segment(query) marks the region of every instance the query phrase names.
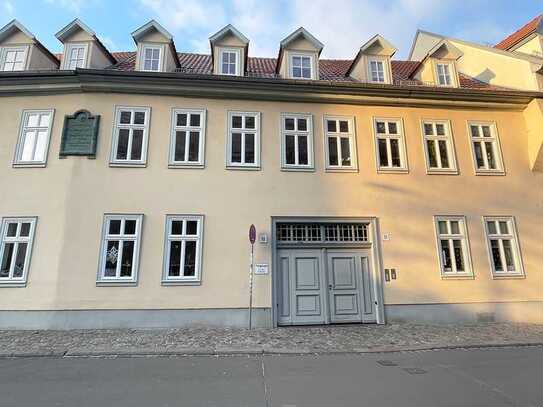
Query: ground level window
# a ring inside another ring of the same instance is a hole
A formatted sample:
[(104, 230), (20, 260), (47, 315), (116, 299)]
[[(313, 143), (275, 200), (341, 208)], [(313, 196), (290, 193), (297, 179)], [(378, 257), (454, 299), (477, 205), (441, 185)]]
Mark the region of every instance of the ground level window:
[(0, 285), (22, 285), (26, 284), (36, 222), (36, 218), (32, 217), (25, 217), (21, 218), (3, 218), (0, 230)]
[(105, 215), (104, 219), (100, 263), (98, 277), (98, 283), (135, 283), (137, 279), (139, 253), (139, 249), (141, 240), (141, 230), (143, 215)]
[(168, 215), (166, 219), (165, 258), (163, 277), (163, 283), (176, 282), (199, 282), (201, 278), (201, 252), (203, 229), (203, 216)]
[(492, 272), (494, 277), (523, 276), (524, 272), (520, 255), (520, 250), (516, 228), (513, 217), (485, 217), (484, 221)]
[(464, 217), (455, 216), (453, 217), (435, 217), (441, 274), (443, 278), (454, 277), (473, 277), (471, 263), (470, 252), (465, 219)]

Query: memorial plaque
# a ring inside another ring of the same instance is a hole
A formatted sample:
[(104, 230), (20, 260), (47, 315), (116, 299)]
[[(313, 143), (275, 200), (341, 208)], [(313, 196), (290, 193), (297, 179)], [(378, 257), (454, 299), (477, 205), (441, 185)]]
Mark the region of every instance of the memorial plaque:
[(86, 156), (89, 158), (95, 158), (96, 154), (98, 132), (100, 115), (93, 116), (91, 113), (85, 110), (80, 110), (71, 115), (65, 116), (59, 157), (61, 158), (72, 155), (77, 156)]

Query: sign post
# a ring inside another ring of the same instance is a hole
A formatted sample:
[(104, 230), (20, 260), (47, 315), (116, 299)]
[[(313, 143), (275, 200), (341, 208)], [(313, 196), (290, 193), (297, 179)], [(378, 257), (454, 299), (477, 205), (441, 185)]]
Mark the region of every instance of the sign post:
[(253, 286), (254, 264), (254, 244), (256, 240), (256, 229), (253, 223), (249, 230), (249, 239), (251, 246), (250, 265), (249, 288), (249, 329), (252, 329), (252, 308)]

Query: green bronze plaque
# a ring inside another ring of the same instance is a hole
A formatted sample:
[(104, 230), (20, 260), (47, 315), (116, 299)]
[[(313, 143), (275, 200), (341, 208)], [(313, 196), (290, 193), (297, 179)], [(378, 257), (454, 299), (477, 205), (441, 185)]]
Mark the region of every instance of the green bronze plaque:
[(93, 116), (91, 113), (85, 110), (80, 110), (71, 115), (66, 115), (64, 122), (59, 156), (61, 158), (72, 155), (77, 156), (86, 156), (89, 158), (95, 158), (96, 154), (98, 132), (100, 115)]

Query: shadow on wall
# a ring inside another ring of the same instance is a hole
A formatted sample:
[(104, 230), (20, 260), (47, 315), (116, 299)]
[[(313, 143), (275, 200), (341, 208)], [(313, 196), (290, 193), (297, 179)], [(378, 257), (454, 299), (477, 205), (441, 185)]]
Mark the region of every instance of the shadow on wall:
[(496, 76), (494, 72), (487, 68), (486, 69), (476, 76), (474, 77), (478, 80), (483, 82), (490, 83)]

